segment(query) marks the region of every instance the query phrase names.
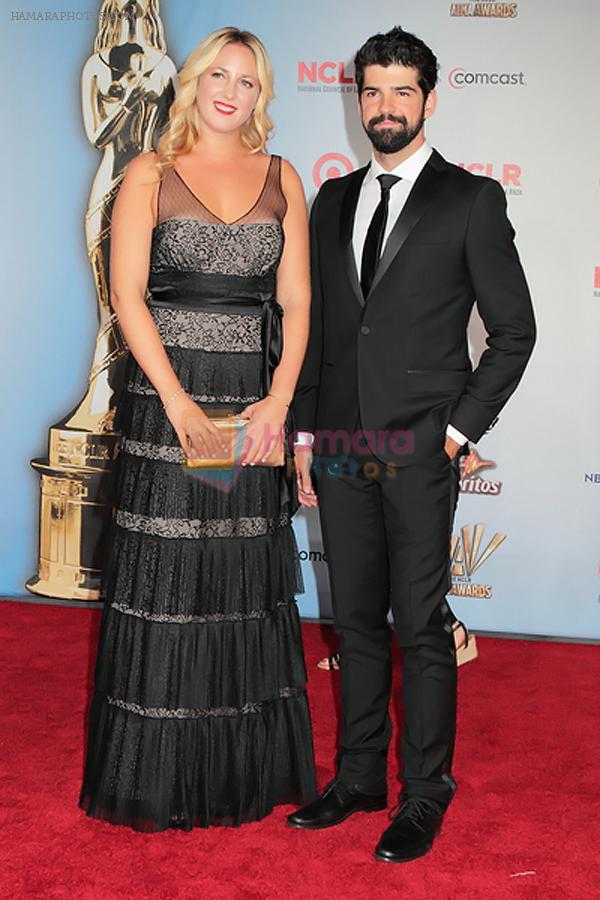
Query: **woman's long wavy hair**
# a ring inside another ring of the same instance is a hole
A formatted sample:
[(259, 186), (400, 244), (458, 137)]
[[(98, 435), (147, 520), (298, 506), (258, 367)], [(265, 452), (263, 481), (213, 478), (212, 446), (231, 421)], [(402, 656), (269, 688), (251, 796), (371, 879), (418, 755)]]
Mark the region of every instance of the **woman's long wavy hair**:
[(260, 92), (253, 114), (241, 128), (241, 141), (253, 153), (262, 151), (273, 129), (273, 125), (266, 108), (273, 97), (273, 70), (264, 45), (254, 34), (231, 27), (226, 27), (211, 33), (194, 49), (185, 62), (179, 74), (179, 84), (176, 97), (170, 108), (169, 121), (157, 144), (157, 160), (156, 167), (161, 175), (166, 170), (173, 167), (177, 156), (189, 152), (200, 136), (196, 104), (197, 82), (199, 76), (211, 66), (222, 48), (231, 43), (239, 43), (249, 48), (255, 55)]

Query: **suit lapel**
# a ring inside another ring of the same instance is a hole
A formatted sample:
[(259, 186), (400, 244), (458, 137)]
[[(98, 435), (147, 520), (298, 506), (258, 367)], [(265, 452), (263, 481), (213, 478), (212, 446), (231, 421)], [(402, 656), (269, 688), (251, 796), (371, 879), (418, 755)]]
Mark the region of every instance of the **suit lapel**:
[(388, 238), (373, 281), (369, 295), (374, 291), (412, 231), (436, 195), (447, 164), (438, 153), (434, 151), (418, 177), (400, 214)]
[(361, 186), (369, 166), (354, 171), (347, 179), (347, 188), (343, 197), (340, 214), (340, 240), (342, 253), (347, 274), (354, 293), (360, 305), (364, 307), (365, 301), (361, 288), (354, 253), (352, 240), (355, 215)]

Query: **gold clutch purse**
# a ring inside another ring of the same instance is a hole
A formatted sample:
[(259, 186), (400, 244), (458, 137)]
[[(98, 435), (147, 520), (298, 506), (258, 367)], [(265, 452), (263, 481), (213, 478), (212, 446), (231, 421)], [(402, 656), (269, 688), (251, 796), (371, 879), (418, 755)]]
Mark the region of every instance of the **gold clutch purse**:
[[(184, 464), (186, 468), (225, 469), (233, 468), (239, 465), (239, 460), (247, 438), (247, 430), (248, 420), (238, 415), (211, 418), (212, 423), (219, 429), (222, 440), (226, 447), (224, 454), (218, 457), (186, 457)], [(274, 467), (283, 466), (285, 462), (284, 443), (282, 438), (275, 446), (269, 457), (255, 465)]]

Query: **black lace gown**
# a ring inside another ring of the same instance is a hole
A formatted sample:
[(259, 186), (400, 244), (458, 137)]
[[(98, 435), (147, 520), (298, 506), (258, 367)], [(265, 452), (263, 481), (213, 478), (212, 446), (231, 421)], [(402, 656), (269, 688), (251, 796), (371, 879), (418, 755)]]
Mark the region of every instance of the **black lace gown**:
[[(125, 440), (113, 474), (116, 511), (103, 579), (104, 606), (90, 715), (84, 779), (79, 803), (88, 815), (144, 831), (239, 823), (262, 818), (280, 803), (303, 803), (315, 796), (312, 732), (305, 688), (306, 674), (295, 594), (302, 590), (296, 543), (291, 527), (292, 501), (283, 469), (248, 467), (212, 474), (185, 471), (178, 439), (149, 380), (130, 354), (126, 388), (115, 421)], [(287, 206), (280, 184), (280, 159), (272, 156), (263, 189), (254, 207), (235, 223), (223, 223), (198, 200), (174, 170), (166, 171), (159, 190), (158, 222), (153, 234), (148, 304), (171, 362), (184, 388), (203, 408), (218, 407), (235, 413), (264, 395), (266, 374), (280, 324), (280, 309), (274, 301), (275, 275), (283, 245), (282, 220)]]

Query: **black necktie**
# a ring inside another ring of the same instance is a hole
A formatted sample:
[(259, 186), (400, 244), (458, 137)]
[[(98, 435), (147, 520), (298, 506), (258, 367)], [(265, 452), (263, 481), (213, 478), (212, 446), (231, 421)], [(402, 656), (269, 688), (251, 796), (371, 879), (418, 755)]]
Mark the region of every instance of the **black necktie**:
[(367, 232), (362, 255), (361, 268), (361, 285), (364, 297), (367, 297), (373, 281), (381, 254), (387, 219), (388, 215), (389, 193), (393, 185), (402, 178), (389, 174), (382, 174), (376, 177), (380, 184), (381, 192), (380, 201), (374, 213)]

